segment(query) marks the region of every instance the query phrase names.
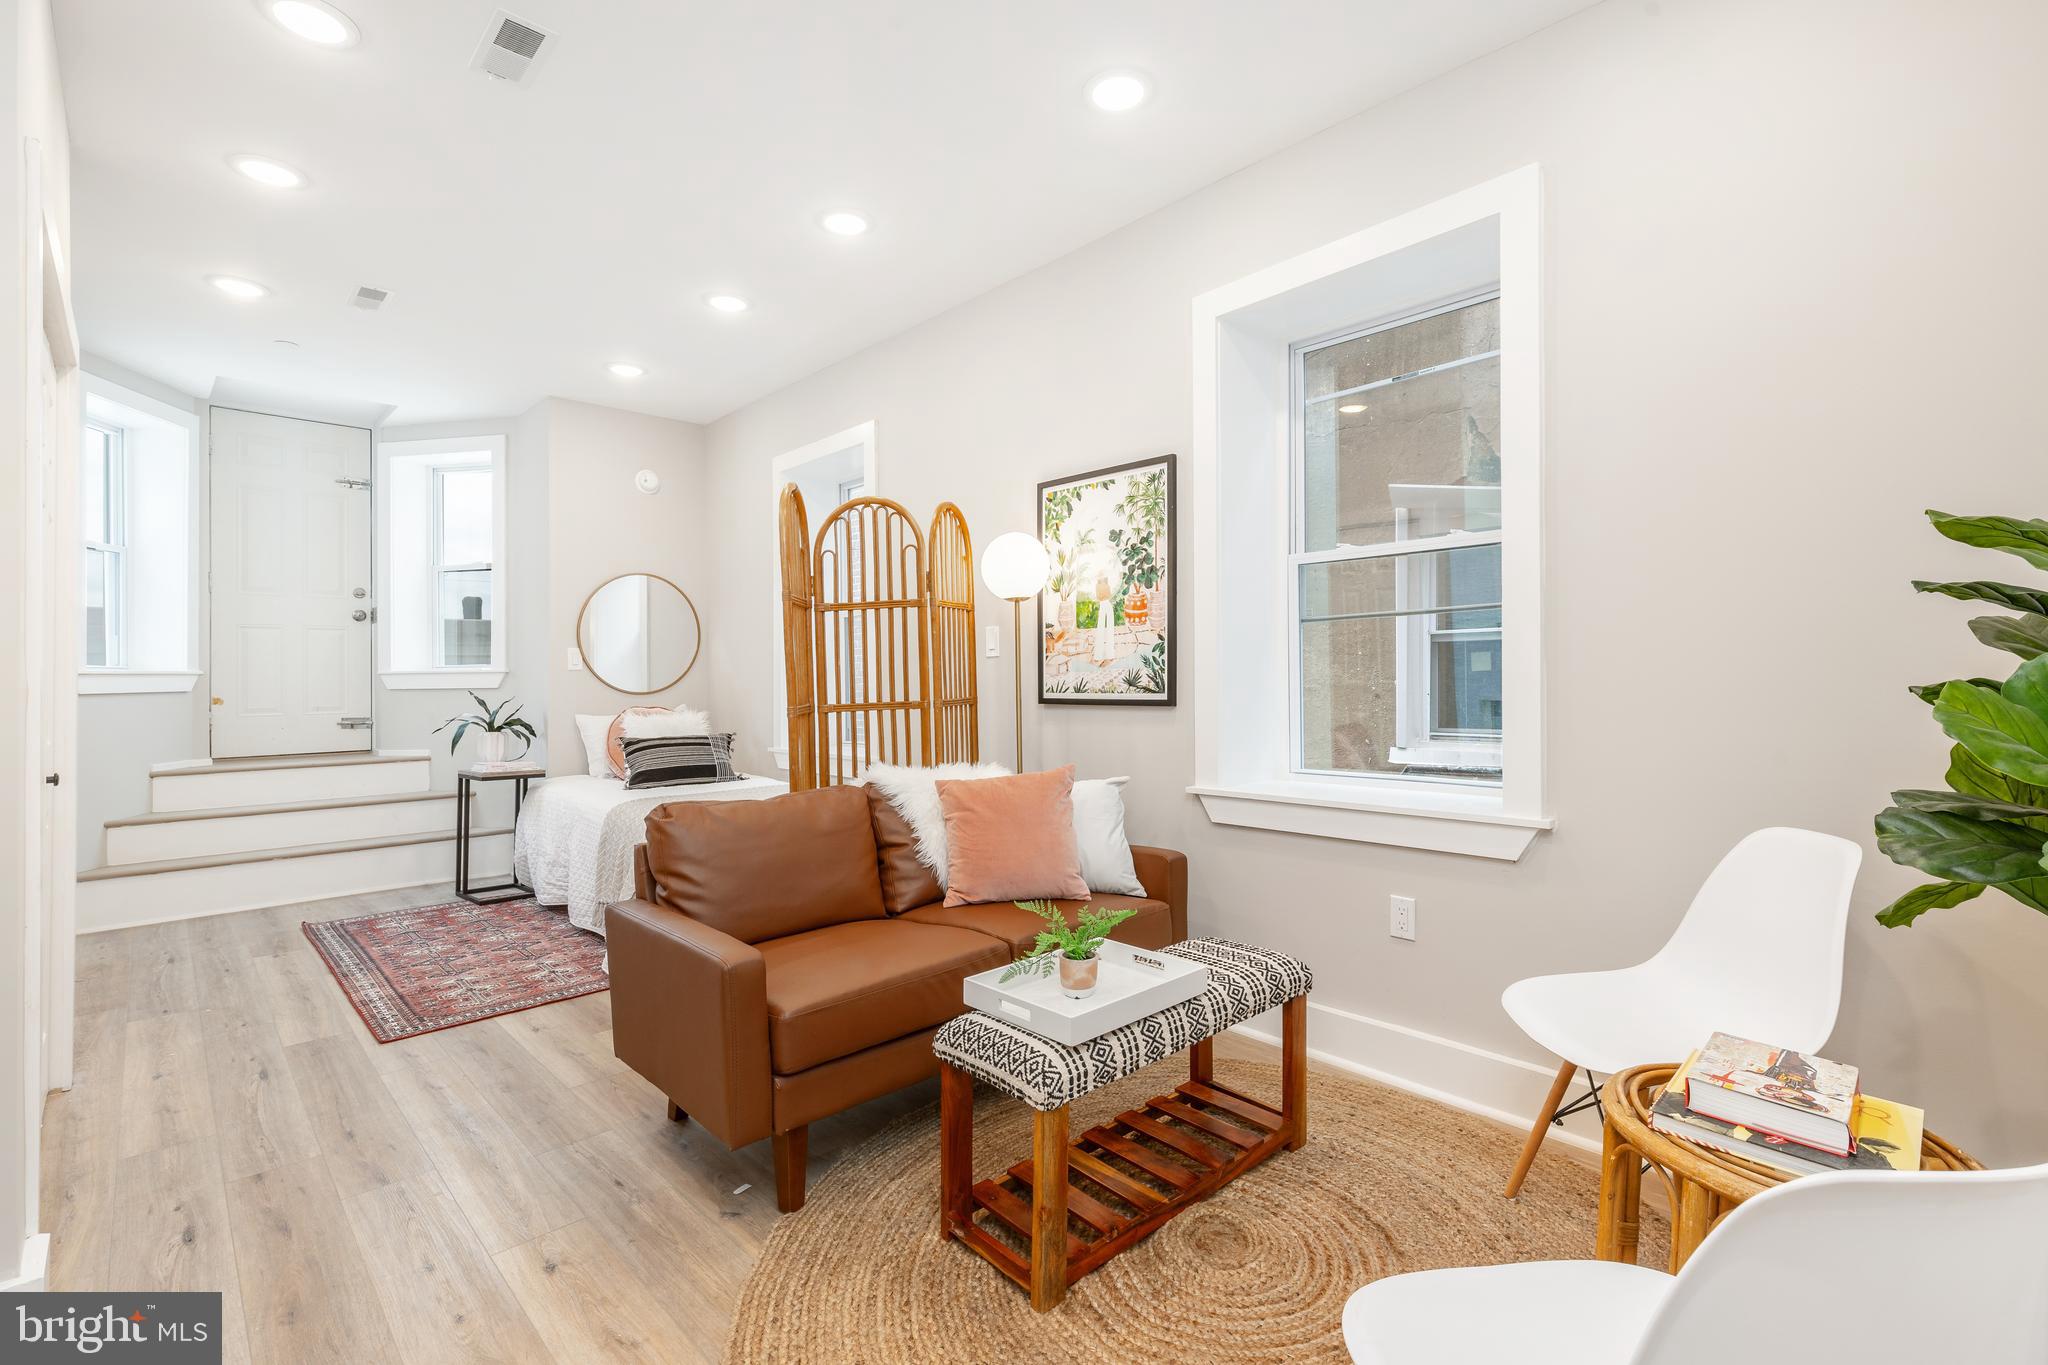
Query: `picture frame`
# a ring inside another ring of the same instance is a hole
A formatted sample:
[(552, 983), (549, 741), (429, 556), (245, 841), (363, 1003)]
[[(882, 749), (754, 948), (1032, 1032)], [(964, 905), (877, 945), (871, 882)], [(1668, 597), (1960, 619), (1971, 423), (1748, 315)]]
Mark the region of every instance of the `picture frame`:
[(1051, 571), (1038, 603), (1038, 702), (1050, 705), (1170, 706), (1177, 705), (1177, 454), (1169, 453), (1041, 482), (1037, 486), (1037, 533), (1051, 560)]

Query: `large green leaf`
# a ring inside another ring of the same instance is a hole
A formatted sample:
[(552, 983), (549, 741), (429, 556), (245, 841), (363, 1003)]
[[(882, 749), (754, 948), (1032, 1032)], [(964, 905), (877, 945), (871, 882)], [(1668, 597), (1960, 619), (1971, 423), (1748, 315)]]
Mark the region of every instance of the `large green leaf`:
[(1984, 764), (1960, 744), (1951, 748), (1951, 763), (1944, 778), (1956, 792), (2024, 805), (2048, 807), (2048, 786), (2039, 786), (2019, 781)]
[(1929, 509), (1927, 515), (1934, 526), (1944, 536), (1975, 547), (1996, 549), (2016, 555), (2038, 568), (2048, 569), (2048, 521), (1989, 516), (1957, 516)]
[(1907, 810), (1949, 813), (1982, 820), (2009, 820), (2017, 822), (2048, 818), (2048, 807), (2040, 807), (1943, 790), (1909, 789), (1892, 792), (1892, 799), (1895, 805)]
[(2001, 685), (2000, 694), (2007, 701), (2017, 705), (2048, 721), (2048, 659), (2033, 659), (2023, 664)]
[(1911, 583), (1917, 592), (1938, 594), (1959, 600), (1984, 601), (2010, 609), (2048, 616), (2048, 591), (2035, 590), (2008, 584), (1986, 581), (1935, 582), (1916, 580)]
[[(1927, 684), (1910, 685), (1908, 691), (1930, 706), (1936, 703), (1943, 688), (1948, 685), (1948, 681)], [(1982, 687), (1995, 691), (2003, 685), (1998, 680), (1981, 677), (1952, 681), (1962, 681), (1974, 686)]]
[(1999, 820), (1978, 820), (1942, 813), (1915, 811), (1892, 807), (1878, 814), (1875, 823), (1880, 849), (1894, 861), (1951, 881), (1987, 883), (2015, 882), (2041, 876), (2044, 843), (2048, 843), (2040, 831)]
[(1995, 888), (2041, 913), (2048, 914), (2048, 877), (2038, 877), (2015, 882), (2001, 883)]
[(2027, 661), (2048, 653), (2048, 617), (2032, 616), (2005, 617), (2001, 616), (1984, 616), (1971, 619), (1967, 624), (1973, 635), (1983, 644), (2015, 654)]
[(1931, 909), (1950, 907), (1976, 897), (1987, 888), (1981, 883), (1936, 882), (1920, 886), (1904, 894), (1876, 916), (1878, 922), (1888, 927), (1908, 927), (1920, 915)]
[[(2048, 710), (2038, 712), (1996, 691), (1960, 682), (1951, 682), (1944, 687), (1934, 707), (1934, 717), (1943, 730), (1988, 766), (2023, 781), (2048, 786)], [(2022, 672), (2044, 661), (2037, 659), (2024, 666)]]

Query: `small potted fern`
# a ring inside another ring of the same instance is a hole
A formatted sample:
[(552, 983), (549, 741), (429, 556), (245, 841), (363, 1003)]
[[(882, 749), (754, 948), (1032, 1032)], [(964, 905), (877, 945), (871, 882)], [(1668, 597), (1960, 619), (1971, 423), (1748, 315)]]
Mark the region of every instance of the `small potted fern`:
[(1082, 908), (1072, 926), (1068, 924), (1064, 912), (1048, 901), (1017, 902), (1019, 907), (1045, 919), (1049, 927), (1038, 934), (1034, 948), (1010, 966), (998, 980), (1003, 984), (1023, 975), (1046, 975), (1057, 961), (1062, 994), (1072, 999), (1083, 999), (1093, 994), (1097, 987), (1099, 970), (1098, 950), (1118, 926), (1138, 912), (1131, 908), (1097, 910), (1092, 906)]
[(506, 735), (517, 735), (522, 742), (521, 758), (530, 750), (536, 733), (531, 723), (519, 715), (520, 706), (511, 697), (493, 707), (472, 690), (469, 694), (480, 711), (451, 718), (435, 729), (434, 734), (455, 726), (450, 745), (452, 755), (468, 729), (475, 728), (480, 732), (477, 761), (484, 764), (498, 764), (506, 761)]

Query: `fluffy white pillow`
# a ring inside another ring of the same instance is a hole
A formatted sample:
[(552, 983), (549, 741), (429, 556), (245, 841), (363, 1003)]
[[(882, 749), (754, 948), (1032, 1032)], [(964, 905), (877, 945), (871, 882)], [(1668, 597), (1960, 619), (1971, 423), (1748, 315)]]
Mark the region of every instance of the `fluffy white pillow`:
[(593, 777), (613, 777), (607, 751), (609, 727), (617, 715), (613, 713), (602, 715), (576, 714), (575, 722), (586, 753), (586, 772)]
[(708, 712), (679, 708), (671, 711), (627, 713), (620, 722), (621, 733), (624, 738), (645, 738), (707, 735), (711, 733)]
[(864, 773), (860, 783), (878, 788), (901, 813), (915, 835), (915, 851), (918, 861), (934, 874), (942, 891), (947, 884), (947, 853), (943, 815), (936, 790), (938, 780), (973, 780), (1013, 775), (1007, 767), (996, 763), (950, 763), (927, 768), (888, 764), (871, 764)]
[(1094, 892), (1144, 896), (1146, 892), (1135, 871), (1134, 859), (1125, 831), (1125, 814), (1121, 790), (1129, 777), (1117, 777), (1108, 779), (1075, 781), (1072, 790), (1073, 819), (1083, 878)]

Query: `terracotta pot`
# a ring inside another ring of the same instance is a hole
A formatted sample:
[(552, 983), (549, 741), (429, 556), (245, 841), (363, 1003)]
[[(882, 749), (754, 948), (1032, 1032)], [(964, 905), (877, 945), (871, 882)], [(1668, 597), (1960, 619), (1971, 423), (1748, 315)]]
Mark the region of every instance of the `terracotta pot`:
[(1062, 955), (1059, 960), (1059, 971), (1062, 993), (1069, 998), (1081, 999), (1092, 995), (1097, 987), (1099, 959), (1093, 958), (1078, 960)]

